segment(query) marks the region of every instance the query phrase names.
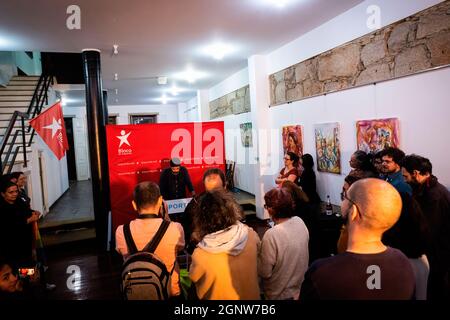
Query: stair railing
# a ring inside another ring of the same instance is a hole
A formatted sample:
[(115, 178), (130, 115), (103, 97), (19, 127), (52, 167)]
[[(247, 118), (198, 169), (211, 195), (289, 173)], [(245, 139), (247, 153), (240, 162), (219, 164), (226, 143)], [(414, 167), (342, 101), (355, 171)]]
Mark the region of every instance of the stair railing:
[[(23, 166), (26, 167), (28, 162), (26, 149), (31, 146), (35, 132), (30, 125), (26, 129), (25, 121), (33, 118), (41, 113), (44, 103), (48, 105), (48, 89), (53, 83), (53, 76), (42, 74), (40, 77), (27, 111), (26, 113), (18, 111), (14, 111), (12, 118), (11, 118), (0, 145), (0, 174), (10, 174), (20, 150), (23, 152)], [(21, 135), (22, 140), (20, 145), (15, 145), (17, 138)], [(13, 133), (17, 121), (20, 121), (20, 127)], [(32, 132), (28, 140), (26, 142), (26, 134)], [(14, 136), (10, 139), (12, 134)], [(5, 150), (8, 145), (7, 151)]]

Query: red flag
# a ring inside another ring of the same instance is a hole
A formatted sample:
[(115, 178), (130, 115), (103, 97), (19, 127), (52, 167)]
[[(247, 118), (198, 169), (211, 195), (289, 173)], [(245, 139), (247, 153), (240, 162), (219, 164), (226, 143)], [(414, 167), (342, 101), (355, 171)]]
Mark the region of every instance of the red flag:
[(69, 149), (68, 144), (64, 122), (62, 110), (60, 102), (58, 102), (50, 107), (45, 111), (35, 118), (30, 120), (30, 124), (53, 152), (58, 159), (59, 160), (65, 155), (65, 151)]

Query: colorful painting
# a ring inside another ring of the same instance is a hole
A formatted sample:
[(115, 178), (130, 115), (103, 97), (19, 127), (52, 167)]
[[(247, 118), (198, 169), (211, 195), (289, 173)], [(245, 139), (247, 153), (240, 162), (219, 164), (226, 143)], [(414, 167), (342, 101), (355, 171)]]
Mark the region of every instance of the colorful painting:
[(294, 126), (285, 126), (282, 128), (282, 132), (283, 146), (284, 154), (290, 151), (296, 153), (300, 158), (303, 154), (303, 139), (302, 128), (299, 124)]
[(242, 145), (245, 147), (251, 147), (253, 146), (252, 137), (252, 123), (250, 122), (248, 123), (246, 123), (240, 124), (241, 137)]
[(368, 153), (375, 153), (387, 147), (399, 147), (399, 120), (396, 118), (387, 118), (389, 119), (365, 120), (357, 121), (356, 125), (357, 133), (357, 149), (362, 150)]
[(325, 124), (319, 124), (315, 125), (315, 139), (317, 159), (317, 165), (318, 171), (325, 172), (340, 174), (341, 173), (340, 148), (339, 127), (339, 123), (327, 123)]

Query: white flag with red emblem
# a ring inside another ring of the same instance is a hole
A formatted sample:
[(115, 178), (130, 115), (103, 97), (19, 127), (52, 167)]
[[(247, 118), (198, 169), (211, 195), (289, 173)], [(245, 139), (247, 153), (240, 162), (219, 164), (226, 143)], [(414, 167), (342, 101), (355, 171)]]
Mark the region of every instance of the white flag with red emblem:
[(50, 107), (38, 116), (31, 120), (30, 119), (30, 124), (35, 130), (52, 151), (59, 160), (65, 155), (65, 151), (69, 149), (68, 144), (64, 122), (62, 110), (60, 102), (58, 102)]

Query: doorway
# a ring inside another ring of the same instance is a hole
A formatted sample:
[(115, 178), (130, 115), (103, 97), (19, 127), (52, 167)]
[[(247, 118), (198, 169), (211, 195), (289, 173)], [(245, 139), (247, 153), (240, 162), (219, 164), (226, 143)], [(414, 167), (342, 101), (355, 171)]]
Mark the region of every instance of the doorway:
[(76, 163), (75, 156), (74, 132), (73, 129), (73, 122), (71, 117), (65, 117), (64, 120), (68, 142), (69, 148), (66, 153), (67, 158), (68, 172), (68, 177), (70, 181), (76, 181), (77, 179)]

